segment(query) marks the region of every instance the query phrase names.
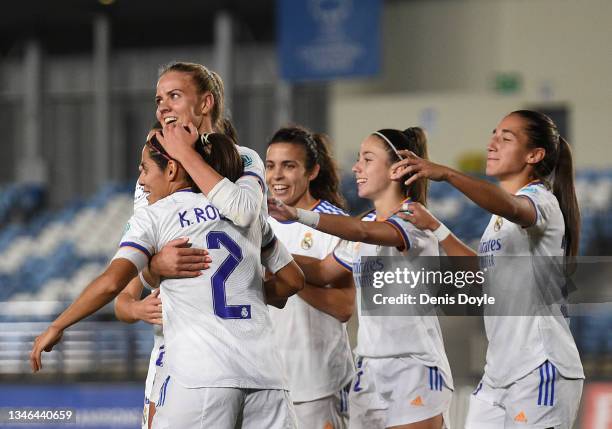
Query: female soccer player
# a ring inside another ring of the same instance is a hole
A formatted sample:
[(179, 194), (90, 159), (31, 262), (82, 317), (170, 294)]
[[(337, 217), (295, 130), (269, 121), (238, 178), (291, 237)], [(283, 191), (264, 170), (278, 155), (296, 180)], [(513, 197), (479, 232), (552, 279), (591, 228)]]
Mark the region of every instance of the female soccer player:
[[(289, 299), (284, 310), (271, 309), (270, 313), (282, 361), (287, 372), (291, 395), (300, 427), (309, 428), (347, 428), (347, 391), (345, 387), (350, 383), (354, 370), (345, 323), (354, 312), (355, 289), (351, 274), (347, 272), (331, 286), (321, 287), (309, 284), (295, 296)], [(339, 179), (336, 166), (329, 153), (325, 135), (315, 134), (300, 126), (280, 128), (269, 141), (266, 158), (266, 181), (273, 196), (288, 205), (322, 213), (343, 214), (344, 200), (339, 193)], [(296, 222), (278, 222), (270, 217), (270, 223), (275, 234), (291, 253), (322, 259), (333, 251), (340, 239)]]
[[(224, 118), (224, 89), (223, 82), (219, 75), (200, 64), (177, 62), (162, 67), (156, 90), (156, 117), (166, 131), (156, 136), (173, 159), (178, 160), (221, 214), (241, 227), (251, 224), (266, 207), (263, 203), (264, 189), (264, 166), (257, 153), (249, 148), (237, 146), (244, 165), (244, 174), (234, 183), (217, 174), (195, 151), (193, 145), (199, 134), (215, 131), (222, 132), (236, 141), (235, 131), (229, 121)], [(202, 249), (186, 248), (186, 239), (180, 238), (166, 245), (151, 261), (151, 271), (161, 277), (196, 277), (206, 265), (206, 251)], [(154, 384), (156, 370), (163, 364), (164, 347), (161, 332), (155, 338), (146, 385), (143, 425), (154, 413), (154, 404), (149, 395), (156, 393), (159, 382)], [(136, 297), (145, 282), (142, 276), (133, 282), (119, 301), (119, 314), (124, 302), (130, 307), (142, 305)], [(135, 210), (147, 205), (146, 194), (137, 183), (134, 206)], [(147, 303), (150, 309), (156, 298), (151, 297)], [(184, 130), (189, 123), (190, 132)]]
[(172, 63), (163, 69), (158, 80), (155, 98), (157, 107), (156, 116), (158, 120), (164, 127), (163, 135), (158, 132), (156, 136), (170, 156), (182, 165), (205, 195), (224, 217), (243, 227), (251, 224), (261, 214), (261, 208), (265, 206), (263, 199), (265, 187), (264, 177), (265, 171), (263, 162), (254, 150), (238, 145), (238, 151), (243, 161), (244, 167), (243, 176), (233, 183), (210, 167), (195, 151), (193, 146), (199, 134), (214, 131), (227, 134), (228, 129), (234, 130), (228, 120), (224, 118), (224, 97), (223, 82), (219, 76), (202, 65), (190, 63)]
[[(366, 280), (376, 271), (394, 271), (394, 256), (408, 257), (408, 266), (418, 271), (421, 267), (419, 257), (439, 256), (437, 240), (431, 232), (424, 232), (395, 215), (407, 200), (426, 202), (427, 180), (420, 180), (408, 186), (389, 180), (389, 169), (392, 163), (400, 159), (398, 150), (407, 149), (426, 157), (426, 138), (421, 128), (410, 128), (404, 131), (385, 129), (373, 133), (362, 142), (358, 159), (353, 167), (360, 197), (370, 199), (376, 208), (361, 220), (346, 216), (315, 212), (289, 206), (275, 199), (268, 200), (270, 214), (280, 221), (297, 221), (323, 232), (356, 242), (349, 245), (341, 245), (323, 260), (294, 256), (304, 271), (308, 283), (323, 285), (333, 283), (342, 276), (345, 269), (353, 272), (358, 291), (359, 327), (357, 349), (357, 373), (349, 395), (349, 428), (413, 428), (440, 429), (443, 425), (443, 414), (449, 407), (453, 385), (449, 366), (437, 317), (415, 313), (404, 316), (370, 316), (363, 311), (372, 305), (364, 299), (372, 289)], [(369, 256), (376, 258), (362, 259)]]
[[(406, 158), (393, 165), (391, 177), (409, 184), (425, 178), (450, 183), (477, 204), (493, 214), (480, 242), (479, 253), (482, 261), (486, 262), (490, 290), (503, 296), (509, 293), (514, 301), (527, 297), (563, 295), (559, 285), (552, 281), (554, 272), (549, 270), (556, 262), (562, 272), (563, 258), (577, 255), (579, 232), (579, 213), (573, 181), (573, 163), (570, 147), (550, 118), (538, 112), (521, 110), (506, 115), (494, 130), (488, 146), (486, 174), (499, 179), (499, 186), (464, 174), (421, 158), (417, 154), (405, 152)], [(545, 302), (525, 302), (525, 307), (540, 303), (539, 313), (525, 317), (485, 316), (485, 326), (489, 342), (483, 378), (471, 398), (466, 428), (475, 429), (514, 427), (571, 428), (579, 406), (584, 376), (578, 352), (566, 321), (558, 308)], [(407, 218), (423, 229), (438, 229), (442, 244), (449, 255), (466, 255), (466, 247), (422, 207), (413, 207)], [(521, 261), (529, 261), (518, 268), (513, 256), (529, 256)]]
[[(282, 245), (275, 241), (262, 215), (249, 227), (240, 227), (223, 218), (215, 207), (202, 195), (180, 164), (170, 158), (160, 145), (152, 139), (143, 150), (140, 181), (148, 195), (150, 206), (136, 212), (130, 221), (119, 250), (107, 270), (89, 285), (81, 295), (35, 342), (31, 357), (32, 370), (40, 369), (41, 351), (48, 351), (60, 340), (63, 330), (100, 308), (114, 298), (140, 270), (145, 267), (155, 251), (177, 236), (185, 234), (196, 246), (207, 247), (213, 256), (210, 269), (201, 276), (190, 279), (165, 279), (160, 286), (165, 309), (163, 316), (167, 349), (165, 358), (170, 376), (166, 380), (160, 396), (153, 427), (195, 427), (199, 425), (233, 429), (238, 419), (242, 417), (243, 427), (295, 427), (293, 411), (281, 372), (280, 360), (274, 347), (271, 326), (261, 285), (260, 255), (262, 244), (271, 249), (265, 254), (280, 277), (269, 283), (266, 290), (281, 298), (297, 292), (303, 285), (303, 276)], [(204, 135), (204, 143), (196, 148), (210, 166), (231, 180), (236, 180), (242, 173), (242, 163), (232, 142), (220, 134)]]

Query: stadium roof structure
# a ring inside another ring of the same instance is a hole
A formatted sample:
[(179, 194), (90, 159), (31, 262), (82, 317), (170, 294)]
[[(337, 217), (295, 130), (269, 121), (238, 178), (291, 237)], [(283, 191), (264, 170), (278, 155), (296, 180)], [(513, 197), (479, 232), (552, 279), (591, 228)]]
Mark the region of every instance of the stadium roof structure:
[(6, 3), (3, 8), (3, 18), (0, 22), (0, 56), (20, 55), (24, 41), (33, 38), (41, 39), (46, 53), (56, 54), (86, 52), (91, 49), (93, 41), (92, 23), (96, 15), (104, 14), (109, 17), (112, 30), (112, 49), (173, 46), (206, 45), (213, 41), (214, 16), (221, 11), (228, 11), (235, 20), (235, 38), (236, 42), (257, 43), (273, 41), (275, 35), (274, 15), (275, 13), (275, 0), (144, 0), (26, 0)]

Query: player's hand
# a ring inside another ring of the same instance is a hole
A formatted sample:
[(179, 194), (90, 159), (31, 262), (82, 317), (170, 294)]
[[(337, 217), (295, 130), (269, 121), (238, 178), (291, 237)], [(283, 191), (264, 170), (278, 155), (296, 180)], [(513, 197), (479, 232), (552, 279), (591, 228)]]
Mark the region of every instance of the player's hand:
[(401, 218), (410, 222), (418, 228), (422, 230), (435, 230), (440, 226), (440, 222), (421, 204), (417, 202), (412, 203), (407, 203), (403, 204), (402, 209), (396, 214)]
[(436, 181), (441, 181), (446, 179), (448, 171), (447, 167), (439, 165), (419, 157), (411, 151), (407, 150), (400, 150), (399, 154), (405, 158), (393, 164), (390, 169), (390, 179), (398, 182), (405, 180), (405, 185), (409, 185), (417, 180), (421, 178), (425, 178)]
[(270, 216), (279, 221), (293, 221), (297, 220), (297, 212), (296, 208), (289, 206), (285, 204), (279, 199), (271, 197), (267, 199), (268, 207), (268, 211)]
[(175, 122), (163, 125), (163, 134), (156, 130), (155, 136), (171, 158), (175, 159), (179, 162), (192, 154), (195, 143), (199, 137), (197, 129), (191, 122), (185, 125)]
[(162, 325), (162, 302), (159, 297), (160, 289), (158, 288), (152, 291), (148, 296), (141, 300), (130, 303), (130, 311), (133, 319), (141, 320), (151, 324)]
[(35, 339), (32, 350), (30, 354), (30, 362), (31, 368), (34, 373), (42, 369), (42, 358), (41, 356), (43, 351), (50, 352), (55, 345), (62, 339), (63, 331), (52, 326), (49, 326), (46, 331), (45, 331)]
[(209, 268), (209, 265), (212, 261), (206, 249), (191, 248), (188, 237), (182, 237), (169, 242), (152, 258), (150, 268), (153, 273), (162, 277), (169, 278), (183, 278), (196, 277), (201, 275), (201, 271)]

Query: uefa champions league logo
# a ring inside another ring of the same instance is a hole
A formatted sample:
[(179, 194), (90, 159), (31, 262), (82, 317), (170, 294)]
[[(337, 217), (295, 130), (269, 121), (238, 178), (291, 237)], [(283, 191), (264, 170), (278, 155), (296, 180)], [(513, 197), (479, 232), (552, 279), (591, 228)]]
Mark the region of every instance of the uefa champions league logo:
[(318, 25), (318, 33), (325, 39), (330, 38), (337, 42), (344, 37), (346, 22), (353, 8), (353, 0), (310, 0), (308, 4), (311, 16)]
[(327, 26), (328, 25), (332, 26), (337, 25), (348, 17), (352, 6), (352, 0), (311, 0), (309, 4), (312, 16), (318, 21)]
[(246, 307), (242, 307), (241, 312), (241, 317), (244, 318), (248, 318), (249, 314), (249, 312), (247, 308)]

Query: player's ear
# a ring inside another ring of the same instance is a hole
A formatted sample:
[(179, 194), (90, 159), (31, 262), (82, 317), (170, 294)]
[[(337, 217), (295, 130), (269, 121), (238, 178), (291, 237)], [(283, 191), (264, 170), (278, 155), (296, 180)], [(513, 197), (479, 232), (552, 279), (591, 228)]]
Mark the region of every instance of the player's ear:
[(178, 178), (179, 165), (175, 160), (169, 160), (165, 172), (169, 181), (174, 181)]
[(207, 91), (202, 95), (201, 96), (199, 102), (199, 107), (200, 113), (205, 115), (210, 113), (212, 110), (215, 102), (213, 94), (209, 91)]
[(308, 180), (311, 181), (315, 179), (318, 175), (320, 171), (320, 166), (319, 164), (315, 164), (312, 169), (308, 175)]
[(544, 148), (538, 147), (530, 151), (528, 155), (527, 156), (527, 163), (530, 164), (536, 164), (540, 162), (545, 158), (546, 152)]

